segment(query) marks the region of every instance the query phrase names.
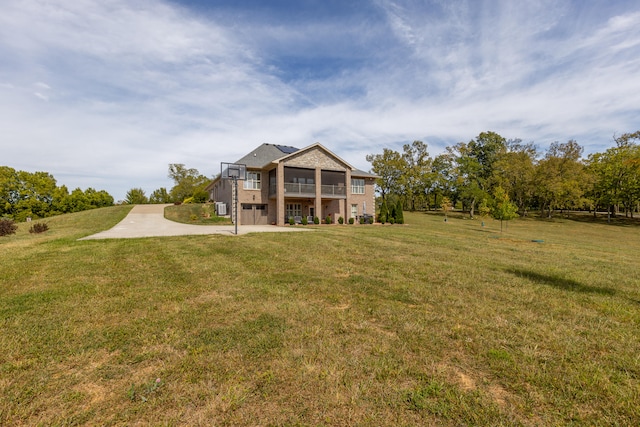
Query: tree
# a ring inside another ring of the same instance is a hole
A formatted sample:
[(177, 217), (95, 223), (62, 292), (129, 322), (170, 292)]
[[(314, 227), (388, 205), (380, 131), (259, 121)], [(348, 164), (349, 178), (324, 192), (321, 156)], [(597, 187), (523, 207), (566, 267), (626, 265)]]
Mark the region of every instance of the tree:
[(72, 191), (67, 199), (67, 208), (66, 213), (78, 212), (90, 209), (91, 207), (90, 203), (85, 194), (80, 188), (77, 188)]
[(449, 198), (447, 197), (443, 197), (442, 202), (442, 207), (444, 211), (445, 217), (445, 223), (447, 220), (447, 213), (452, 209), (453, 205)]
[(493, 180), (495, 184), (502, 187), (507, 193), (512, 201), (518, 206), (518, 210), (524, 214), (533, 202), (535, 191), (534, 179), (535, 175), (535, 167), (537, 155), (537, 150), (533, 143), (523, 144), (520, 139), (507, 141), (507, 152), (496, 161), (493, 172)]
[(196, 203), (206, 203), (209, 198), (209, 193), (203, 189), (199, 189), (194, 192), (193, 196), (193, 202)]
[(580, 160), (583, 149), (575, 140), (571, 140), (564, 144), (556, 142), (552, 143), (544, 158), (537, 164), (535, 176), (536, 187), (542, 210), (548, 208), (548, 217), (551, 217), (552, 211), (556, 209), (566, 209), (580, 206), (585, 192), (585, 182), (588, 182), (584, 163)]
[(438, 200), (438, 196), (445, 197), (451, 197), (453, 192), (453, 186), (455, 179), (455, 159), (451, 152), (447, 151), (448, 152), (439, 155), (432, 161), (432, 171), (433, 177), (432, 186), (430, 191), (433, 196), (433, 204), (435, 209), (439, 207)]
[(500, 220), (501, 230), (502, 233), (503, 227), (503, 221), (508, 221), (518, 216), (517, 211), (517, 207), (514, 203), (510, 201), (507, 192), (501, 187), (497, 187), (494, 192), (494, 201), (493, 206), (491, 210), (491, 214), (494, 219)]
[(395, 224), (396, 220), (397, 212), (396, 214), (397, 207), (397, 203), (390, 203), (389, 205), (387, 217), (389, 223), (394, 224)]
[(616, 144), (619, 151), (621, 167), (623, 176), (621, 181), (620, 196), (620, 201), (625, 209), (625, 216), (631, 215), (633, 218), (633, 211), (640, 199), (640, 146), (634, 141), (640, 141), (640, 130), (633, 133), (627, 133), (615, 138)]
[(395, 223), (400, 224), (404, 224), (403, 208), (402, 204), (400, 200), (398, 200), (395, 211)]
[(378, 220), (380, 223), (385, 224), (388, 220), (388, 209), (386, 200), (383, 199), (381, 204), (379, 213)]
[(126, 193), (125, 200), (127, 204), (144, 204), (148, 203), (148, 199), (145, 194), (144, 190), (140, 188), (132, 188)]
[(15, 205), (19, 199), (19, 189), (20, 185), (19, 183), (18, 174), (16, 170), (7, 166), (0, 166), (0, 217), (5, 216), (13, 217)]
[(433, 177), (431, 170), (432, 159), (428, 156), (427, 145), (421, 141), (414, 141), (411, 145), (407, 144), (403, 145), (403, 150), (401, 167), (403, 167), (402, 173), (400, 179), (403, 195), (407, 203), (407, 207), (412, 211), (416, 209), (416, 203), (419, 198), (425, 198), (432, 185)]
[(18, 192), (18, 199), (14, 206), (14, 220), (22, 221), (29, 217), (35, 217), (40, 218), (48, 216), (51, 209), (53, 199), (53, 195), (56, 188), (56, 181), (54, 177), (46, 172), (39, 172), (31, 173), (23, 171), (18, 171), (18, 178), (19, 183)]
[(167, 191), (167, 189), (163, 187), (160, 188), (155, 190), (154, 190), (149, 198), (149, 203), (156, 204), (162, 204), (171, 203), (171, 197)]
[(457, 195), (469, 208), (470, 217), (473, 218), (475, 206), (476, 202), (488, 196), (487, 192), (482, 188), (479, 175), (481, 167), (477, 160), (471, 155), (470, 147), (466, 144), (461, 142), (452, 147), (452, 153), (456, 153), (456, 164), (454, 185)]
[(184, 164), (169, 164), (169, 171), (168, 176), (173, 180), (175, 184), (170, 191), (170, 194), (172, 201), (182, 201), (194, 195), (199, 190), (204, 190), (210, 181), (206, 176), (200, 174), (197, 169), (187, 169)]
[(475, 204), (489, 195), (494, 184), (493, 180), (494, 170), (497, 162), (506, 152), (506, 139), (494, 132), (483, 132), (468, 143), (458, 143), (450, 152), (455, 158), (457, 166), (457, 173), (456, 186), (460, 196), (469, 207), (470, 217), (474, 217)]
[(113, 198), (105, 190), (97, 191), (89, 187), (85, 192), (78, 188), (70, 195), (66, 186), (57, 187), (56, 179), (48, 172), (35, 172), (17, 171), (9, 167), (0, 166), (0, 216), (7, 216), (18, 221), (24, 221), (27, 217), (42, 218), (64, 213), (76, 212), (82, 210), (113, 205)]
[[(478, 211), (480, 216), (484, 218), (490, 215), (491, 213), (491, 207), (489, 202), (485, 197), (480, 203), (478, 207)], [(483, 221), (483, 225), (484, 227), (484, 223)]]
[(594, 202), (596, 210), (599, 206), (606, 207), (609, 218), (615, 206), (622, 205), (625, 210), (625, 214), (633, 216), (633, 211), (637, 206), (640, 196), (640, 147), (634, 141), (640, 138), (640, 131), (632, 134), (624, 134), (619, 137), (615, 138), (616, 146), (607, 150), (603, 153), (596, 153), (589, 156), (587, 163), (587, 170), (592, 174), (594, 182), (589, 195)]
[(111, 206), (114, 204), (114, 200), (112, 196), (104, 190), (98, 191), (90, 187), (83, 191), (91, 208), (97, 208)]
[(480, 167), (479, 176), (485, 186), (490, 185), (494, 169), (497, 162), (506, 151), (506, 142), (505, 138), (494, 132), (490, 131), (480, 133), (475, 139), (469, 142), (470, 154), (478, 163)]
[(400, 181), (404, 168), (405, 163), (400, 153), (389, 149), (385, 148), (382, 154), (371, 154), (366, 156), (366, 160), (372, 164), (372, 172), (377, 175), (376, 184), (383, 200), (386, 200), (387, 196), (391, 194), (400, 194)]

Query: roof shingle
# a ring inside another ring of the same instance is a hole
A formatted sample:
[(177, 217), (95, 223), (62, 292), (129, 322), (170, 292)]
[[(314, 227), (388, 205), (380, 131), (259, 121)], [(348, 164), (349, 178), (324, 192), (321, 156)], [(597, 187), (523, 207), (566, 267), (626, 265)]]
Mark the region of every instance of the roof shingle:
[(245, 164), (247, 168), (262, 169), (275, 160), (300, 150), (298, 148), (289, 146), (279, 145), (264, 143), (245, 156), (235, 162), (238, 164)]

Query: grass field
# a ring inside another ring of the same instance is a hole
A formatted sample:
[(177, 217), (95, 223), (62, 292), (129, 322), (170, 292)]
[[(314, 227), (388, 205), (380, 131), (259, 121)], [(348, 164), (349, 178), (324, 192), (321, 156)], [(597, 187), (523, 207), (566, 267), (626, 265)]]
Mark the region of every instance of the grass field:
[(451, 214), (447, 223), (437, 214), (405, 213), (406, 225), (319, 225), (314, 232), (80, 241), (75, 239), (109, 228), (123, 218), (130, 207), (113, 207), (48, 219), (49, 232), (32, 235), (23, 223), (16, 235), (0, 238), (0, 425), (621, 425), (640, 425), (640, 267), (640, 227), (564, 220), (513, 220), (502, 235), (498, 222), (462, 219)]

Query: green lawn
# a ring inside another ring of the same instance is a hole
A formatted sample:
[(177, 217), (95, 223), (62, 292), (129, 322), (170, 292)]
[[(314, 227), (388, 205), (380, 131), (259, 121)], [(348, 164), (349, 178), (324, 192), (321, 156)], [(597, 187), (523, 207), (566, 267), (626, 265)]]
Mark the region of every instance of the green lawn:
[(131, 207), (113, 207), (47, 219), (50, 231), (34, 236), (23, 223), (16, 235), (0, 238), (0, 425), (568, 425), (640, 425), (640, 398), (640, 227), (561, 220), (513, 220), (501, 235), (499, 222), (462, 219), (451, 214), (447, 223), (437, 214), (405, 213), (406, 225), (346, 225), (316, 226), (315, 232), (79, 241), (75, 239), (113, 226)]

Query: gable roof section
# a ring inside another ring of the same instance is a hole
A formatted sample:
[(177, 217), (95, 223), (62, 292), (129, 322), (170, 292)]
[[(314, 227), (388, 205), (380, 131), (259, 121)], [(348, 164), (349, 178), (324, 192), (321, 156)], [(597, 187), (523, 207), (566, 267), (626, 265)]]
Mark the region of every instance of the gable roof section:
[(330, 156), (338, 162), (344, 165), (347, 169), (355, 170), (355, 168), (322, 145), (317, 142), (309, 146), (273, 160), (273, 163), (278, 163), (297, 156), (310, 151), (317, 148), (324, 152), (326, 154)]
[(247, 168), (262, 169), (274, 161), (278, 159), (299, 151), (296, 147), (264, 143), (234, 163), (241, 164), (245, 164)]
[[(299, 149), (295, 147), (282, 145), (264, 143), (234, 163), (239, 164), (244, 164), (249, 169), (264, 169), (267, 165), (277, 163), (297, 154), (302, 154), (315, 148), (320, 149), (347, 167), (351, 169), (351, 175), (357, 177), (365, 177), (378, 178), (377, 175), (361, 170), (355, 168), (319, 143), (316, 143), (302, 149)], [(218, 174), (206, 188), (207, 191), (211, 189), (215, 183), (222, 178)]]

